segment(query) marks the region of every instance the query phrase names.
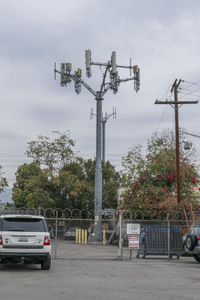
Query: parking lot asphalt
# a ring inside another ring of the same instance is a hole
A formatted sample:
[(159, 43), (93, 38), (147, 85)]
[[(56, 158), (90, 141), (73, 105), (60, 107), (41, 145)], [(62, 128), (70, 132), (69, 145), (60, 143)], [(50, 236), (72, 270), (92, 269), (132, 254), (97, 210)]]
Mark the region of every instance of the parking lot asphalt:
[(150, 256), (145, 259), (136, 259), (134, 255), (132, 260), (129, 260), (128, 252), (125, 251), (125, 257), (123, 261), (117, 260), (117, 247), (110, 246), (88, 245), (76, 245), (78, 244), (62, 241), (58, 246), (58, 258), (52, 260), (52, 267), (50, 271), (41, 271), (40, 266), (34, 265), (0, 266), (0, 299), (5, 300), (81, 300), (120, 299), (142, 300), (199, 300), (200, 296), (200, 264), (196, 263), (192, 257), (181, 257), (179, 260), (175, 259), (169, 260), (165, 257)]

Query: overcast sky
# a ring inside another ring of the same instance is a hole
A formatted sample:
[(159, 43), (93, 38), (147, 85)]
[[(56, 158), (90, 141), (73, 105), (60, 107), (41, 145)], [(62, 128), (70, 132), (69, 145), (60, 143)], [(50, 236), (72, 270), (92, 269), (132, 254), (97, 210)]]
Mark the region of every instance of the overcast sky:
[[(141, 90), (135, 94), (133, 87), (133, 82), (123, 83), (119, 86), (119, 91), (115, 96), (110, 90), (106, 95), (103, 102), (103, 113), (111, 114), (114, 106), (117, 112), (117, 120), (110, 118), (106, 125), (106, 157), (119, 169), (121, 156), (126, 155), (130, 147), (139, 144), (145, 145), (152, 134), (168, 128), (174, 130), (174, 110), (168, 105), (154, 105), (156, 98), (162, 100), (171, 97), (170, 88), (176, 78), (185, 80), (179, 97), (183, 100), (198, 100), (200, 93), (200, 1), (196, 0), (96, 0), (0, 0), (0, 81), (1, 91), (0, 130), (0, 163), (11, 185), (14, 180), (17, 167), (26, 161), (25, 152), (29, 141), (36, 139), (38, 135), (57, 136), (51, 131), (67, 132), (69, 129), (71, 138), (76, 140), (76, 149), (82, 157), (95, 158), (95, 117), (90, 121), (90, 111), (96, 104), (93, 96), (84, 87), (81, 94), (77, 95), (72, 84), (67, 87), (60, 87), (58, 78), (54, 82), (53, 71), (54, 61), (59, 66), (60, 62), (71, 62), (74, 70), (81, 66), (84, 74), (83, 78), (94, 90), (98, 90), (102, 79), (102, 72), (98, 67), (92, 66), (93, 77), (89, 79), (85, 77), (85, 49), (92, 49), (92, 60), (98, 62), (107, 62), (110, 58), (112, 50), (117, 52), (117, 65), (128, 65), (130, 59), (141, 67)], [(180, 126), (189, 132), (200, 135), (199, 122), (200, 104), (182, 106), (180, 110)], [(121, 78), (129, 77), (129, 71), (118, 71)], [(189, 138), (200, 149), (200, 139)]]

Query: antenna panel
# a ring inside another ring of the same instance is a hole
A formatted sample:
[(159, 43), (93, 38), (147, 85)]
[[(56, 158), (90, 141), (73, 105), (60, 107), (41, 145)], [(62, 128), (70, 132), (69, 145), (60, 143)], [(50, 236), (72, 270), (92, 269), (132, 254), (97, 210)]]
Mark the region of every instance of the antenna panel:
[(89, 49), (87, 50), (85, 50), (85, 59), (86, 69), (86, 73), (87, 77), (91, 77), (92, 73), (91, 72), (91, 50)]
[(113, 51), (111, 56), (111, 60), (112, 70), (111, 69), (112, 74), (116, 74), (117, 72), (116, 57), (116, 53), (117, 52)]

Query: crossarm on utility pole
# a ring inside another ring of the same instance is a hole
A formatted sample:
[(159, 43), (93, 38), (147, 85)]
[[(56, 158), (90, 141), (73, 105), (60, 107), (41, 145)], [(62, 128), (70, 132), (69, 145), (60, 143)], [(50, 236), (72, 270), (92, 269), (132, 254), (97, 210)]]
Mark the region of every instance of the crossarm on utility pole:
[[(169, 104), (172, 105), (177, 103), (174, 101), (167, 101), (169, 100), (165, 101), (161, 101), (157, 100), (153, 103), (156, 104)], [(196, 101), (178, 101), (178, 104), (182, 104), (180, 105), (185, 104), (198, 104), (199, 101), (198, 100)]]

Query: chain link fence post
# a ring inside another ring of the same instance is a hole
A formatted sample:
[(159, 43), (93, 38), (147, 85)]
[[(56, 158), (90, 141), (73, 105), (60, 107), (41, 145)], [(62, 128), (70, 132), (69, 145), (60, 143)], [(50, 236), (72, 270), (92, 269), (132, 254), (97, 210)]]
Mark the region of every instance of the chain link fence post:
[(172, 259), (171, 258), (171, 252), (170, 237), (170, 226), (169, 213), (167, 213), (167, 229), (168, 227), (167, 232), (168, 247), (168, 260)]
[(55, 218), (56, 216), (55, 225), (55, 259), (57, 259), (57, 255), (58, 241), (58, 212), (56, 209), (56, 213)]
[(118, 254), (118, 258), (121, 260), (123, 260), (123, 245), (122, 230), (122, 217), (123, 213), (120, 209), (119, 212), (119, 243)]

